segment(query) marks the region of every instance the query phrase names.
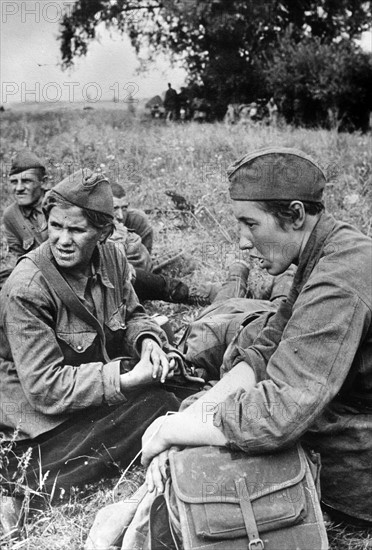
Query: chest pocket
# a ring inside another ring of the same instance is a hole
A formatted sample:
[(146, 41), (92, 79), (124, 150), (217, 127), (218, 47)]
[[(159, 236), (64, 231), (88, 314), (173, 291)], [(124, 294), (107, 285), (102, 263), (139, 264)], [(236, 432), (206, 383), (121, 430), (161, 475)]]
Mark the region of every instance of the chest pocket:
[(75, 352), (81, 354), (85, 352), (92, 345), (94, 341), (97, 336), (97, 333), (92, 331), (93, 332), (82, 331), (84, 332), (57, 332), (57, 338), (66, 344)]
[(106, 325), (110, 330), (115, 332), (119, 330), (125, 330), (127, 326), (126, 323), (126, 306), (125, 304), (121, 304), (114, 312), (110, 318), (106, 323)]

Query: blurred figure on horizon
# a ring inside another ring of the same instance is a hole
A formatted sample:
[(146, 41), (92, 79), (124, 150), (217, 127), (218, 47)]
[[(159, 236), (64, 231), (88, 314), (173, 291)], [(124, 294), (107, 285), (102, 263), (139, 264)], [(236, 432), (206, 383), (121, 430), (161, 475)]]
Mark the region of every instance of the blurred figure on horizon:
[(165, 94), (164, 103), (164, 107), (166, 111), (166, 121), (172, 121), (177, 120), (178, 116), (178, 95), (176, 91), (172, 88), (171, 83), (168, 83), (168, 88)]

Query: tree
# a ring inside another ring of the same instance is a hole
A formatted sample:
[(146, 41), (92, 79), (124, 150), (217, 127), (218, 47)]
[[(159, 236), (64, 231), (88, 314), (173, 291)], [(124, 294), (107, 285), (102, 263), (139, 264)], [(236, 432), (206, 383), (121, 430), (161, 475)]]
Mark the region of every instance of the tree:
[(70, 13), (64, 15), (60, 33), (62, 60), (65, 67), (71, 65), (76, 57), (86, 54), (90, 42), (95, 39), (97, 26), (101, 23), (127, 33), (138, 55), (144, 47), (150, 58), (161, 52), (168, 53), (171, 60), (181, 60), (189, 75), (189, 81), (202, 87), (205, 95), (217, 105), (225, 105), (230, 101), (250, 101), (265, 94), (266, 84), (261, 76), (267, 53), (277, 44), (286, 33), (290, 34), (292, 42), (298, 43), (307, 36), (317, 36), (322, 43), (330, 43), (339, 37), (354, 38), (372, 25), (371, 1), (353, 0), (265, 0), (261, 2), (252, 0), (77, 0)]
[(318, 37), (309, 37), (295, 45), (289, 36), (285, 36), (277, 47), (272, 51), (264, 70), (268, 88), (281, 105), (281, 111), (288, 122), (306, 126), (327, 125), (349, 130), (359, 128), (366, 130), (368, 126), (368, 116), (372, 106), (372, 56), (363, 52), (353, 43), (345, 39), (337, 43), (324, 44)]

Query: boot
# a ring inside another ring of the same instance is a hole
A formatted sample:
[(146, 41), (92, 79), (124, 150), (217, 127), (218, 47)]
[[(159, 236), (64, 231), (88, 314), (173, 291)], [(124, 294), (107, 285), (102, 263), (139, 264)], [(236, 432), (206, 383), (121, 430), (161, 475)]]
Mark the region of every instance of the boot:
[(248, 289), (248, 278), (250, 269), (247, 263), (243, 260), (239, 260), (230, 265), (228, 269), (228, 274), (226, 280), (223, 284), (219, 283), (204, 283), (198, 286), (192, 287), (189, 292), (189, 296), (188, 303), (192, 305), (204, 306), (209, 305), (212, 303), (225, 301), (231, 298), (242, 298), (246, 297)]
[(189, 291), (188, 286), (180, 280), (159, 275), (140, 269), (136, 269), (136, 277), (133, 286), (136, 293), (140, 301), (149, 300), (161, 300), (173, 303), (187, 303), (187, 299)]
[(189, 288), (187, 300), (188, 304), (197, 306), (201, 307), (209, 305), (213, 302), (218, 294), (222, 290), (222, 285), (219, 283), (213, 283), (209, 282), (207, 283), (203, 283), (200, 285), (195, 285)]
[(228, 275), (220, 290), (214, 298), (212, 302), (221, 302), (231, 298), (244, 298), (247, 296), (248, 286), (248, 278), (250, 270), (249, 265), (243, 260), (239, 260), (230, 265), (228, 269)]
[(160, 297), (161, 300), (167, 301), (173, 303), (188, 303), (189, 287), (185, 283), (178, 279), (165, 277), (162, 276), (165, 281), (165, 286), (163, 291)]

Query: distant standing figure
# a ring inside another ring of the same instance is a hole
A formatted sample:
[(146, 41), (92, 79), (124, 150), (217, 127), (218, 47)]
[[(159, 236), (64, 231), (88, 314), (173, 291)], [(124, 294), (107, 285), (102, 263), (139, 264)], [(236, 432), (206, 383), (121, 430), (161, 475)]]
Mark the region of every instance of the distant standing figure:
[(181, 87), (181, 91), (178, 95), (178, 100), (179, 116), (181, 120), (182, 121), (191, 119), (190, 118), (190, 99), (188, 95), (187, 91), (185, 87)]
[(177, 116), (178, 102), (178, 95), (176, 91), (171, 87), (171, 83), (168, 83), (168, 89), (165, 94), (164, 105), (166, 112), (166, 120), (176, 120)]
[(224, 117), (224, 121), (227, 125), (234, 124), (239, 121), (239, 116), (238, 109), (239, 105), (237, 104), (229, 103), (231, 104), (228, 104), (226, 112)]
[(266, 106), (268, 110), (269, 114), (269, 124), (273, 126), (277, 126), (278, 118), (278, 106), (277, 106), (273, 97), (271, 97)]
[(250, 119), (254, 122), (258, 120), (258, 106), (256, 102), (252, 102), (250, 106), (249, 115)]

